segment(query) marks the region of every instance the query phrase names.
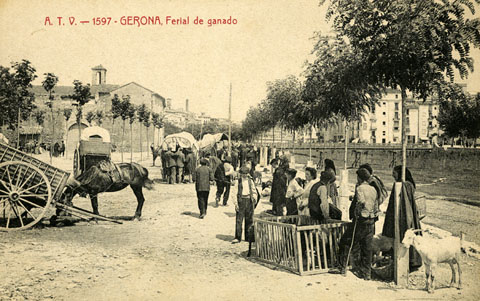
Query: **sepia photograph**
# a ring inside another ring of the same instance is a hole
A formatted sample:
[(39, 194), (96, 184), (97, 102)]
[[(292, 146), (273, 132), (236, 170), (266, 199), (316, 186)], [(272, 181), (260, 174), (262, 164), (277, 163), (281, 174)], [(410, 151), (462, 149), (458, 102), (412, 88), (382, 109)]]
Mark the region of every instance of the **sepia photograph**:
[(480, 0), (5, 0), (0, 2), (0, 300), (429, 300), (478, 300), (480, 293), (480, 15)]

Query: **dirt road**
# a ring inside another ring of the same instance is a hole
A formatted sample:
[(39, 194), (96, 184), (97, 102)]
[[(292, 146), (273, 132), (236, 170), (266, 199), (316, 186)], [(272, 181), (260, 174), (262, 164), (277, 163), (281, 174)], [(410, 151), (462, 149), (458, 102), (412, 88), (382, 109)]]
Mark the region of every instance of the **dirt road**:
[[(13, 233), (0, 233), (0, 256), (2, 264), (0, 271), (0, 300), (163, 300), (291, 300), (301, 298), (329, 300), (376, 300), (409, 299), (476, 300), (480, 292), (478, 284), (479, 279), (480, 263), (471, 257), (463, 256), (462, 268), (464, 289), (448, 288), (451, 273), (448, 265), (441, 265), (438, 269), (436, 280), (437, 290), (432, 296), (424, 291), (424, 274), (423, 269), (410, 275), (410, 289), (395, 289), (393, 284), (376, 281), (362, 281), (349, 272), (346, 277), (330, 274), (311, 276), (299, 276), (261, 264), (245, 257), (248, 243), (232, 244), (234, 225), (234, 208), (231, 203), (226, 207), (212, 208), (214, 198), (212, 190), (207, 216), (202, 220), (198, 219), (198, 211), (193, 184), (168, 185), (156, 183), (154, 191), (145, 191), (145, 202), (142, 221), (126, 221), (121, 225), (104, 222), (83, 222), (70, 227), (57, 228), (49, 227)], [(99, 195), (99, 209), (101, 213), (110, 216), (132, 216), (136, 206), (134, 195), (128, 188), (121, 192)], [(76, 198), (74, 204), (90, 209), (88, 199)], [(271, 208), (267, 200), (263, 200), (256, 212)], [(151, 169), (151, 177), (158, 178), (158, 169)]]

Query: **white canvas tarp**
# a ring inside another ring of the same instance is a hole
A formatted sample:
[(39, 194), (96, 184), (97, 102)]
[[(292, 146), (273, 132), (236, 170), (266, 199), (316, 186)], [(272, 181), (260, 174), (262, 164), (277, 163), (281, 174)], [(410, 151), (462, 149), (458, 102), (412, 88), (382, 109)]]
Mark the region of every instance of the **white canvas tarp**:
[(172, 134), (165, 137), (164, 141), (162, 146), (165, 150), (168, 146), (175, 150), (176, 144), (180, 145), (180, 147), (185, 148), (190, 148), (196, 153), (198, 153), (199, 147), (199, 146), (196, 140), (193, 136), (193, 135), (187, 132), (182, 132), (180, 133)]
[(200, 149), (202, 150), (213, 147), (218, 143), (222, 141), (228, 141), (228, 137), (226, 134), (222, 133), (219, 133), (215, 134), (205, 134), (199, 144)]
[(81, 140), (87, 141), (92, 140), (92, 137), (94, 140), (101, 139), (102, 142), (111, 143), (109, 131), (105, 129), (98, 126), (92, 126), (86, 128), (82, 130), (81, 136)]

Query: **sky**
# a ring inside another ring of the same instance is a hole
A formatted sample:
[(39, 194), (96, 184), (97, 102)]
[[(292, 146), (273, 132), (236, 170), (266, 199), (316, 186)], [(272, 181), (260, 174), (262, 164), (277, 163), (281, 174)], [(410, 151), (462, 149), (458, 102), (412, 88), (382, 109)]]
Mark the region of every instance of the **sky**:
[[(33, 84), (41, 84), (44, 73), (51, 72), (59, 76), (59, 85), (72, 85), (73, 79), (91, 84), (91, 68), (100, 64), (107, 68), (106, 83), (122, 85), (133, 81), (171, 100), (174, 108), (185, 107), (185, 99), (189, 99), (189, 110), (198, 113), (203, 112), (210, 116), (228, 118), (229, 87), (232, 83), (232, 121), (242, 121), (249, 107), (257, 104), (266, 97), (266, 83), (292, 75), (301, 76), (305, 62), (309, 58), (314, 42), (311, 38), (317, 30), (326, 34), (330, 29), (325, 19), (325, 6), (319, 7), (318, 0), (245, 0), (241, 1), (223, 0), (132, 1), (118, 0), (103, 1), (97, 0), (72, 1), (68, 0), (0, 0), (0, 65), (9, 66), (11, 62), (28, 59), (36, 69), (39, 77)], [(121, 25), (122, 16), (158, 16), (164, 25)], [(477, 58), (475, 64), (476, 70), (467, 81), (469, 91), (480, 91), (480, 52), (476, 51), (472, 54)], [(208, 26), (208, 19), (227, 19), (231, 17), (237, 21), (236, 25), (220, 24)], [(173, 19), (189, 17), (189, 25), (178, 25), (166, 24), (167, 15)], [(98, 17), (111, 17), (110, 25), (94, 25), (92, 19)], [(203, 25), (198, 25), (193, 22), (197, 16), (205, 21)], [(54, 25), (44, 25), (47, 16)], [(58, 17), (62, 17), (63, 25), (58, 25)], [(83, 24), (79, 21), (90, 21)]]

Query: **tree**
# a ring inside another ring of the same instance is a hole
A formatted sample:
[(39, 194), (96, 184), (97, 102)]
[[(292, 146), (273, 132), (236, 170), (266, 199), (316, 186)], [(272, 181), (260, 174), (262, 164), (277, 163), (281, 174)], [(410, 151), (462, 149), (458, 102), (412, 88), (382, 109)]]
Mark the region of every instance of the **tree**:
[(70, 97), (76, 102), (72, 105), (76, 106), (77, 111), (76, 112), (76, 118), (78, 129), (78, 139), (80, 142), (81, 134), (81, 121), (83, 114), (83, 107), (90, 99), (91, 95), (90, 90), (90, 86), (89, 84), (85, 85), (83, 85), (81, 81), (76, 80), (75, 79), (73, 83), (74, 85), (74, 92)]
[[(163, 116), (158, 113), (152, 112), (152, 123), (155, 129), (156, 128), (158, 131), (159, 134), (160, 130), (163, 126)], [(155, 144), (155, 136), (154, 134), (153, 140), (153, 144)], [(157, 144), (161, 143), (160, 142), (159, 138), (157, 141), (158, 141)]]
[(97, 125), (101, 127), (102, 123), (103, 123), (103, 119), (105, 116), (104, 112), (101, 110), (97, 110), (95, 113), (94, 121), (95, 120), (97, 124)]
[(472, 138), (475, 143), (476, 138), (480, 136), (480, 95), (473, 96), (466, 93), (457, 85), (449, 85), (438, 92), (440, 102), (439, 111), (437, 118), (438, 123), (447, 136), (453, 139), (453, 138), (461, 136), (463, 143), (466, 138)]
[[(368, 79), (371, 84), (397, 88), (401, 90), (402, 116), (402, 181), (405, 181), (407, 135), (406, 134), (406, 105), (407, 91), (426, 99), (433, 91), (436, 84), (444, 82), (444, 73), (453, 82), (455, 68), (462, 78), (468, 76), (468, 72), (473, 70), (473, 61), (469, 52), (471, 46), (480, 47), (480, 19), (467, 19), (464, 14), (467, 9), (474, 15), (474, 5), (468, 0), (455, 1), (445, 0), (399, 0), (395, 1), (383, 0), (372, 1), (358, 0), (331, 0), (327, 13), (327, 18), (333, 18), (334, 29), (350, 42), (355, 51), (362, 57), (360, 61), (368, 63)], [(400, 234), (396, 223), (395, 245), (395, 280), (405, 285), (406, 279), (401, 277), (407, 268), (408, 256), (401, 261), (399, 256)]]
[(136, 115), (136, 106), (130, 103), (126, 111), (127, 111), (126, 115), (128, 116), (130, 127), (130, 155), (131, 153), (130, 159), (130, 163), (132, 163), (133, 159), (133, 122), (135, 121)]
[(52, 138), (50, 148), (50, 165), (52, 162), (52, 158), (53, 146), (55, 134), (55, 128), (53, 110), (54, 105), (53, 104), (54, 98), (53, 94), (54, 92), (53, 90), (56, 85), (58, 82), (58, 77), (56, 76), (52, 73), (44, 73), (45, 77), (44, 81), (42, 83), (43, 88), (48, 92), (49, 96), (48, 100), (47, 105), (50, 109), (51, 113), (52, 133)]
[(182, 131), (183, 130), (179, 127), (175, 125), (170, 122), (166, 121), (168, 122), (164, 122), (164, 135), (167, 136), (171, 134), (177, 133)]
[[(65, 127), (66, 139), (65, 144), (68, 145), (68, 121), (70, 118), (72, 113), (72, 109), (70, 108), (64, 108), (63, 111), (63, 115), (65, 119)], [(65, 157), (67, 157), (68, 153), (67, 154), (68, 149), (66, 146), (65, 151)]]
[(38, 125), (41, 126), (42, 130), (41, 130), (43, 133), (43, 128), (45, 117), (45, 112), (41, 110), (37, 110), (33, 111), (33, 116)]
[(143, 124), (144, 124), (146, 130), (147, 144), (147, 158), (149, 157), (149, 153), (150, 153), (148, 150), (150, 145), (149, 144), (148, 130), (151, 124), (150, 115), (151, 117), (151, 112), (146, 108), (143, 120)]
[[(120, 117), (121, 111), (121, 99), (117, 96), (119, 95), (115, 94), (111, 101), (111, 113), (112, 123), (112, 127), (111, 131), (113, 136), (114, 131), (114, 127), (115, 119), (119, 117)], [(126, 96), (130, 97), (131, 96), (127, 95), (123, 97), (127, 97)]]
[[(327, 18), (333, 18), (334, 29), (343, 37), (347, 37), (353, 47), (362, 55), (362, 61), (369, 63), (369, 81), (374, 84), (400, 89), (402, 97), (402, 154), (403, 168), (406, 169), (406, 141), (405, 118), (406, 112), (405, 103), (408, 91), (425, 99), (434, 89), (434, 83), (443, 82), (445, 73), (453, 82), (454, 78), (454, 69), (458, 70), (462, 78), (467, 77), (469, 71), (473, 70), (473, 60), (470, 56), (470, 46), (478, 47), (480, 43), (480, 19), (469, 19), (465, 17), (465, 10), (469, 10), (474, 16), (475, 10), (470, 0), (455, 1), (443, 0), (441, 2), (433, 0), (402, 0), (394, 1), (382, 0), (374, 1), (352, 0), (331, 0), (327, 14)], [(406, 176), (404, 170), (401, 175)]]
[(137, 107), (137, 119), (139, 123), (139, 130), (140, 140), (139, 138), (140, 144), (140, 161), (144, 160), (143, 159), (142, 155), (143, 151), (143, 147), (142, 134), (141, 135), (142, 129), (141, 131), (142, 124), (143, 124), (147, 114), (147, 108), (145, 104), (142, 104)]
[(16, 62), (12, 63), (12, 68), (14, 72), (10, 72), (10, 68), (0, 66), (0, 104), (2, 108), (0, 115), (0, 117), (4, 124), (8, 124), (10, 129), (17, 128), (17, 147), (19, 146), (20, 124), (21, 120), (26, 120), (32, 111), (36, 107), (34, 103), (34, 94), (31, 90), (33, 80), (38, 76), (34, 75), (36, 71), (29, 61), (24, 59), (20, 62)]
[(96, 115), (95, 114), (93, 111), (89, 111), (86, 116), (85, 118), (89, 124), (89, 126), (92, 126), (92, 123), (95, 118)]
[(369, 107), (373, 107), (381, 96), (380, 84), (374, 85), (368, 81), (369, 77), (368, 65), (364, 60), (360, 52), (352, 47), (341, 37), (334, 37), (318, 36), (314, 49), (315, 61), (307, 67), (307, 77), (304, 94), (304, 98), (311, 113), (310, 118), (312, 122), (320, 126), (333, 123), (344, 122), (345, 127), (344, 138), (345, 144), (344, 169), (347, 170), (348, 136), (348, 127), (350, 122), (359, 120)]
[(119, 107), (120, 111), (120, 116), (122, 120), (122, 130), (121, 151), (121, 160), (123, 163), (124, 142), (125, 126), (126, 120), (132, 116), (135, 112), (133, 107), (131, 103), (130, 102), (130, 96), (126, 95), (128, 96), (123, 97)]

